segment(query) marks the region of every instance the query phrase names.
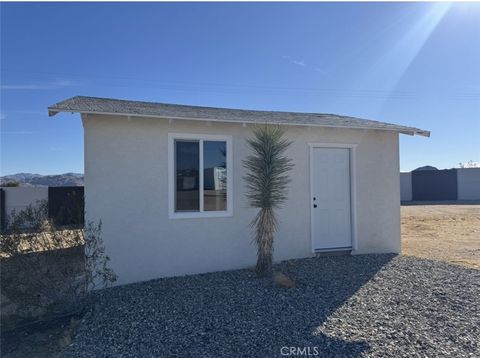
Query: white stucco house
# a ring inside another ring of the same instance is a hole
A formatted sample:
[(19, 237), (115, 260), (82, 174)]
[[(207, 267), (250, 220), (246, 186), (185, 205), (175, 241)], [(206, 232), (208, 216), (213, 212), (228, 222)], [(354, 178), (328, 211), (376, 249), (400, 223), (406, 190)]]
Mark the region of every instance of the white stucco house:
[(249, 224), (257, 210), (248, 207), (242, 162), (249, 152), (246, 139), (251, 136), (252, 126), (269, 123), (283, 126), (287, 137), (294, 142), (286, 153), (294, 162), (287, 204), (279, 212), (280, 226), (274, 242), (274, 261), (311, 256), (318, 252), (342, 250), (353, 254), (400, 252), (400, 238), (399, 133), (428, 136), (430, 132), (410, 127), (330, 114), (257, 111), (189, 106), (87, 97), (74, 97), (48, 107), (51, 116), (61, 112), (80, 113), (84, 129), (86, 220), (103, 222), (103, 236), (108, 254), (121, 284), (162, 277), (243, 268), (255, 265), (256, 253)]

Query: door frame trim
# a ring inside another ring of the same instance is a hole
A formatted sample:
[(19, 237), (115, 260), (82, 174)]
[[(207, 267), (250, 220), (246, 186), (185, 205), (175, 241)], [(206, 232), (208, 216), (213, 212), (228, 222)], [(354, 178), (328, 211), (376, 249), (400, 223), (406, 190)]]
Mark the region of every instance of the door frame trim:
[[(357, 218), (356, 211), (357, 213), (356, 176), (356, 149), (359, 144), (351, 143), (308, 143), (309, 149), (309, 159), (310, 181), (310, 197), (309, 201), (310, 205), (310, 227), (311, 245), (312, 253), (319, 251), (314, 245), (314, 233), (313, 194), (313, 152), (315, 148), (338, 148), (349, 149), (350, 157), (350, 199), (351, 227), (351, 238), (352, 250), (356, 250), (358, 246), (357, 233)], [(333, 251), (334, 249), (329, 250)]]

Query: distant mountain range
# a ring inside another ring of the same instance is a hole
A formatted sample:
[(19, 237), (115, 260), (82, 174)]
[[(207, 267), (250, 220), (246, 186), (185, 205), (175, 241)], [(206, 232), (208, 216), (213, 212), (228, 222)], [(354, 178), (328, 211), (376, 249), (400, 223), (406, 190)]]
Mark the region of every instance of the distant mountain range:
[(75, 173), (68, 173), (56, 175), (44, 175), (28, 173), (19, 173), (17, 174), (9, 175), (0, 177), (0, 182), (2, 185), (9, 182), (17, 182), (21, 186), (84, 186), (84, 178), (83, 174)]

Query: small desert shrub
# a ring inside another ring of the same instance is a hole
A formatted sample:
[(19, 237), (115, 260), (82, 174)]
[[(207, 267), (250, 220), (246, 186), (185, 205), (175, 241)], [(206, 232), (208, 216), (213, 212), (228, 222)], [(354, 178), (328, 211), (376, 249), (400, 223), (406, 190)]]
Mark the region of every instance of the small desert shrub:
[(41, 202), (17, 213), (13, 212), (7, 220), (6, 231), (2, 233), (0, 241), (0, 253), (2, 261), (2, 290), (12, 300), (19, 300), (16, 304), (20, 306), (28, 306), (29, 315), (42, 316), (54, 316), (71, 313), (77, 313), (83, 309), (91, 293), (94, 289), (107, 287), (116, 281), (116, 274), (108, 267), (109, 258), (106, 254), (101, 234), (101, 222), (97, 223), (88, 222), (83, 229), (67, 229), (57, 227), (52, 219), (48, 219), (47, 202)]

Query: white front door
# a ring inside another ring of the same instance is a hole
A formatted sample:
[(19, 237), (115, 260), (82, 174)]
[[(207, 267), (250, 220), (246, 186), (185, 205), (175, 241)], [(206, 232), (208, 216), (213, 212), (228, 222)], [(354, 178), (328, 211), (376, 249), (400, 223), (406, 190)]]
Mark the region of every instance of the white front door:
[(314, 147), (312, 150), (312, 156), (311, 160), (312, 168), (312, 191), (311, 195), (312, 215), (312, 230), (313, 250), (332, 250), (348, 249), (352, 248), (351, 189), (350, 164), (350, 148), (324, 148)]

